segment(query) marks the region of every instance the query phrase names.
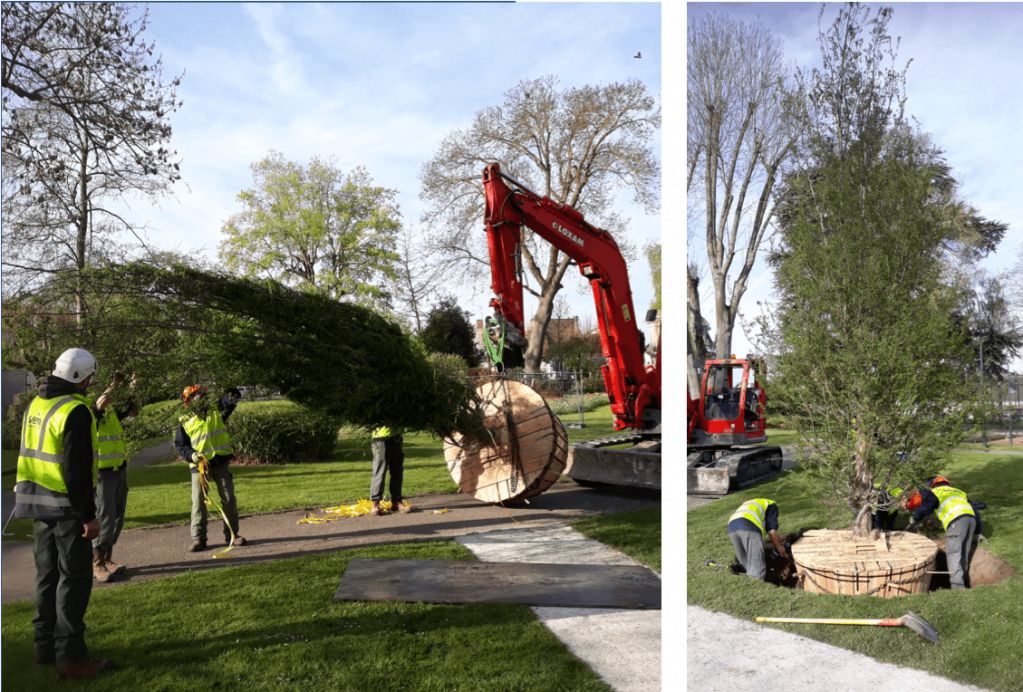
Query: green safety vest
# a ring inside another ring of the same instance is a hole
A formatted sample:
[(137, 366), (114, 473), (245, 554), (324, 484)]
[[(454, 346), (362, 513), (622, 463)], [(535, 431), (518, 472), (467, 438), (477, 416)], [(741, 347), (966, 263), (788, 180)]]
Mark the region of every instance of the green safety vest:
[(732, 514), (727, 523), (740, 518), (749, 520), (759, 528), (762, 534), (766, 536), (765, 523), (766, 513), (769, 506), (776, 503), (772, 500), (763, 498), (757, 498), (752, 500), (745, 502)]
[(952, 521), (964, 515), (976, 516), (964, 492), (949, 486), (939, 486), (931, 489), (940, 502), (939, 506), (935, 511), (945, 530)]
[(98, 468), (103, 469), (114, 469), (118, 468), (127, 461), (126, 444), (123, 438), (123, 427), (113, 410), (107, 410), (106, 414), (98, 421)]
[(92, 468), (94, 485), (97, 472), (97, 452), (98, 442), (95, 421), (89, 400), (82, 395), (74, 394), (45, 399), (38, 396), (32, 401), (24, 416), (16, 480), (16, 504), (20, 506), (18, 516), (48, 517), (70, 511), (71, 506), (62, 469), (64, 434), (67, 418), (76, 407), (84, 405), (92, 418), (91, 432), (93, 452), (93, 463)]
[[(214, 407), (210, 410), (205, 419), (201, 419), (197, 415), (181, 416), (180, 421), (189, 438), (193, 449), (209, 461), (216, 455), (229, 455), (234, 453), (226, 425), (218, 409)], [(188, 460), (191, 466), (195, 465), (192, 461)]]
[(397, 436), (401, 434), (400, 428), (393, 430), (387, 426), (380, 426), (373, 431), (372, 436), (373, 439), (384, 439)]

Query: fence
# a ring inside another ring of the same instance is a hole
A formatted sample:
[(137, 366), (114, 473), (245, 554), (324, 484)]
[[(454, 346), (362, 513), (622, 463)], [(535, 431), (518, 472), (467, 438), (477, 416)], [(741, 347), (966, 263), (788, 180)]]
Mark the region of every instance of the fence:
[[(585, 428), (585, 398), (583, 390), (583, 374), (579, 372), (546, 373), (506, 372), (504, 377), (523, 383), (540, 393), (546, 401), (554, 414), (558, 415), (566, 427), (576, 429)], [(469, 378), (474, 387), (483, 382), (493, 379), (493, 375), (477, 375)], [(577, 415), (577, 421), (572, 421), (573, 414)]]

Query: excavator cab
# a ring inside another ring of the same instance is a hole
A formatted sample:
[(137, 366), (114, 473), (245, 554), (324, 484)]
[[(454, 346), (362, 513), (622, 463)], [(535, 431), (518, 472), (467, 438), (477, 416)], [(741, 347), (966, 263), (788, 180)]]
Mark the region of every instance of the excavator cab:
[(693, 430), (693, 437), (690, 441), (691, 446), (729, 447), (738, 445), (762, 443), (766, 441), (765, 426), (766, 393), (759, 380), (759, 373), (763, 369), (759, 359), (735, 359), (707, 360), (701, 383), (701, 393), (696, 411), (697, 423)]
[(765, 370), (763, 361), (755, 358), (738, 359), (733, 358), (708, 360), (705, 365), (698, 398), (690, 398), (688, 407), (687, 488), (689, 494), (723, 495), (733, 489), (749, 485), (781, 471), (783, 457), (780, 447), (745, 447), (766, 442), (766, 393), (763, 380)]

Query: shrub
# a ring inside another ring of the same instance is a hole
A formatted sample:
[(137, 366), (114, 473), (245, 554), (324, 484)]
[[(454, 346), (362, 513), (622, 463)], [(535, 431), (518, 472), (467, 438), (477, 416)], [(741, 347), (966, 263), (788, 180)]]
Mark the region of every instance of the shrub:
[(11, 404), (7, 407), (3, 420), (2, 445), (4, 449), (20, 449), (22, 425), (25, 412), (37, 392), (33, 389), (16, 394)]
[(240, 459), (265, 463), (280, 463), (311, 460), (322, 458), (331, 452), (337, 440), (340, 420), (322, 412), (311, 409), (289, 401), (241, 403), (229, 420), (229, 428), (236, 457)]
[(573, 414), (579, 412), (580, 406), (583, 412), (591, 411), (597, 408), (608, 404), (608, 398), (606, 393), (591, 393), (580, 395), (569, 395), (559, 399), (547, 399), (547, 403), (552, 412), (559, 416), (564, 416)]

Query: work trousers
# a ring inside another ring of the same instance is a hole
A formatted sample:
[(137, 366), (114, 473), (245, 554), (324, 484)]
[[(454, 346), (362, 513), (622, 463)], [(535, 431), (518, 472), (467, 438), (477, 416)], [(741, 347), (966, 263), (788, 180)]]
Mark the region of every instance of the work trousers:
[(46, 658), (52, 652), (58, 664), (71, 665), (87, 660), (88, 652), (84, 638), (86, 627), (84, 621), (93, 583), (91, 542), (82, 536), (84, 526), (77, 520), (37, 520), (33, 521), (34, 556), (37, 570), (35, 596), (36, 616), (33, 622), (36, 653), (38, 658)]
[(372, 464), (372, 476), (370, 490), (370, 499), (378, 503), (383, 497), (386, 475), (390, 474), (388, 487), (392, 504), (400, 503), (403, 498), (402, 491), (404, 454), (401, 436), (373, 439), (371, 445), (373, 459)]
[[(232, 476), (227, 463), (215, 465), (210, 464), (209, 469), (210, 488), (208, 492), (212, 494), (214, 485), (219, 496), (220, 502), (230, 526), (224, 524), (223, 529), (225, 541), (230, 541), (232, 529), (236, 536), (239, 531), (239, 523), (236, 498)], [(192, 501), (191, 520), (191, 539), (196, 540), (207, 541), (207, 532), (208, 512), (201, 489), (200, 476), (197, 470), (191, 473), (191, 497)]]
[(761, 580), (766, 577), (766, 566), (764, 542), (762, 534), (758, 531), (730, 531), (728, 534), (733, 546), (737, 560), (745, 569), (747, 576)]
[(976, 529), (976, 519), (970, 515), (964, 515), (953, 520), (946, 530), (946, 553), (950, 576), (951, 589), (965, 589), (968, 575), (973, 537)]
[(127, 476), (127, 463), (116, 469), (100, 469), (95, 497), (97, 516), (100, 522), (100, 528), (99, 535), (92, 542), (93, 547), (99, 549), (112, 548), (116, 543), (123, 528), (128, 491)]

